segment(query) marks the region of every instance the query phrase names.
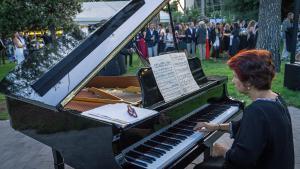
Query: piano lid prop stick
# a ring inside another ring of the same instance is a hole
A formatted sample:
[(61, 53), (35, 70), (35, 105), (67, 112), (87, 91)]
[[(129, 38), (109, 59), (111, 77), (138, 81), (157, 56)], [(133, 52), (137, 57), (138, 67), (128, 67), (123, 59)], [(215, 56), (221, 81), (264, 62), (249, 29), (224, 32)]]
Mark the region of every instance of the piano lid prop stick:
[(109, 99), (118, 100), (122, 100), (122, 99), (116, 96), (110, 94), (100, 89), (93, 87), (87, 89), (89, 90), (87, 91), (92, 92), (101, 96), (103, 96)]
[(99, 103), (105, 103), (109, 104), (118, 103), (135, 104), (136, 103), (131, 103), (127, 101), (123, 100), (119, 100), (105, 99), (94, 98), (80, 97), (77, 97), (73, 98), (73, 100), (78, 101), (90, 102)]

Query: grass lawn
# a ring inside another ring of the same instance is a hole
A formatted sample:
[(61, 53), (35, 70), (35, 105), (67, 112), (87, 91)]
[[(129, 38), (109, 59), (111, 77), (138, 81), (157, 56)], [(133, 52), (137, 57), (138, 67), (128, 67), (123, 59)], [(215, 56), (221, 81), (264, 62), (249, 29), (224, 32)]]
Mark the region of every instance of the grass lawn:
[[(6, 108), (5, 98), (3, 94), (0, 94), (0, 120), (4, 120), (8, 119), (8, 114)], [(2, 79), (9, 71), (15, 67), (15, 64), (14, 63), (10, 63), (7, 61), (6, 60), (6, 64), (3, 65), (2, 63), (0, 66), (0, 79)]]
[[(228, 76), (228, 89), (229, 95), (239, 100), (244, 100), (247, 104), (251, 103), (251, 100), (247, 97), (238, 93), (235, 89), (233, 83), (231, 82), (232, 76), (232, 72), (228, 67), (225, 60), (218, 60), (217, 62), (209, 61), (203, 61), (202, 65), (206, 75), (221, 75)], [(300, 91), (293, 91), (283, 87), (284, 65), (282, 63), (281, 72), (277, 74), (273, 82), (273, 84), (272, 89), (276, 92), (280, 93), (289, 105), (294, 106), (300, 108), (300, 100), (299, 102), (300, 95)], [(8, 119), (8, 116), (5, 104), (5, 100), (4, 95), (0, 94), (0, 120), (3, 120)], [(133, 67), (129, 67), (128, 69), (128, 73), (125, 75), (135, 75), (137, 71), (142, 65), (136, 55), (134, 55), (133, 62)], [(12, 63), (8, 63), (4, 65), (0, 65), (0, 79), (1, 79), (16, 65)]]

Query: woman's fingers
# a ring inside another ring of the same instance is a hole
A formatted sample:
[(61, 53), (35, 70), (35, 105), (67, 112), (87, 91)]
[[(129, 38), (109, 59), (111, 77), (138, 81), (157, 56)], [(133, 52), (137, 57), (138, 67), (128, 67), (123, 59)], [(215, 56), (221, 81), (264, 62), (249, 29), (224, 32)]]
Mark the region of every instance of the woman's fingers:
[(207, 128), (208, 125), (207, 122), (198, 122), (194, 128), (194, 130), (205, 132), (208, 131)]
[(215, 131), (216, 129), (216, 124), (205, 122), (198, 122), (194, 128), (194, 130), (195, 130), (203, 132), (208, 132)]

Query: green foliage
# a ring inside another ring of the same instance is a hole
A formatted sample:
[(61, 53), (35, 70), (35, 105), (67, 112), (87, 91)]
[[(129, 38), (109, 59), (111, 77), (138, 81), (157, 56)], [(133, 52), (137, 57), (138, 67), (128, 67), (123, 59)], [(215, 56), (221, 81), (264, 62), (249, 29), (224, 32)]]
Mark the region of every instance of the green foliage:
[(232, 18), (232, 17), (236, 20), (244, 20), (244, 19), (248, 20), (253, 19), (257, 20), (258, 19), (259, 5), (259, 0), (224, 0), (224, 12)]
[(6, 36), (11, 36), (13, 32), (17, 31), (36, 30), (44, 29), (67, 28), (71, 27), (73, 24), (72, 17), (76, 14), (81, 11), (81, 5), (80, 0), (71, 0), (69, 1), (61, 0), (3, 0), (0, 3), (0, 33)]
[(192, 22), (197, 22), (199, 19), (201, 15), (200, 10), (197, 8), (193, 8), (185, 10), (185, 13), (182, 13), (178, 11), (172, 11), (172, 16), (175, 23), (189, 22), (194, 21)]
[(234, 16), (230, 13), (228, 11), (224, 11), (226, 12), (223, 12), (223, 17), (225, 21), (225, 23), (229, 23), (230, 24), (234, 22)]
[(221, 16), (221, 11), (214, 11), (208, 14), (210, 15), (207, 15), (211, 18), (220, 18), (224, 16)]
[(186, 14), (188, 21), (193, 21), (195, 22), (199, 20), (199, 18), (201, 15), (199, 8), (193, 7), (193, 8), (186, 10)]

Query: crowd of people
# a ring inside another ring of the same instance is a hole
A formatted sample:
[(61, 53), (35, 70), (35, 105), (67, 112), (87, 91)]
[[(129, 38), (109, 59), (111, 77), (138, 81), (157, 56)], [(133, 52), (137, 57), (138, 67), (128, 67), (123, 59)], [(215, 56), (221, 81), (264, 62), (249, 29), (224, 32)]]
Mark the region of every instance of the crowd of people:
[[(201, 60), (211, 58), (215, 59), (221, 57), (225, 57), (230, 58), (240, 51), (254, 49), (256, 45), (258, 34), (258, 23), (254, 20), (246, 21), (244, 20), (231, 23), (219, 22), (210, 22), (207, 20), (203, 20), (199, 22), (178, 23), (174, 25), (174, 30), (168, 25), (156, 24), (152, 23), (148, 25), (148, 27), (141, 31), (137, 39), (137, 45), (144, 58), (153, 57), (165, 52), (175, 50), (175, 43), (177, 43), (179, 50), (186, 50), (190, 56), (195, 57), (197, 55)], [(291, 51), (293, 32), (294, 13), (290, 12), (281, 24), (281, 35), (283, 47), (281, 58), (283, 60), (288, 60)], [(300, 34), (298, 34), (296, 53), (300, 53)], [(175, 35), (175, 38), (172, 36)]]
[(217, 23), (205, 21), (201, 21), (196, 23), (193, 22), (176, 24), (174, 28), (175, 34), (170, 25), (164, 27), (161, 23), (157, 25), (152, 23), (144, 30), (140, 33), (137, 39), (138, 48), (145, 58), (156, 56), (162, 53), (175, 50), (175, 43), (177, 43), (179, 50), (186, 50), (190, 56), (195, 57), (197, 52), (201, 60), (211, 57), (215, 59), (221, 57), (219, 53), (225, 53), (228, 57), (235, 55), (239, 51), (245, 49), (254, 49), (256, 44), (258, 27), (256, 21), (252, 20), (247, 23), (246, 21), (236, 22), (231, 24), (227, 23)]
[[(202, 20), (198, 22), (178, 23), (172, 29), (171, 25), (167, 25), (151, 23), (139, 33), (133, 42), (137, 45), (138, 53), (144, 58), (153, 57), (167, 52), (174, 51), (176, 47), (180, 50), (186, 50), (190, 57), (198, 57), (202, 60), (211, 58), (216, 61), (216, 59), (222, 57), (229, 58), (233, 56), (241, 50), (247, 50), (255, 48), (258, 35), (258, 26), (256, 20), (251, 20), (247, 22), (244, 20), (231, 23), (219, 22), (209, 22), (209, 20)], [(36, 34), (29, 36), (28, 33), (22, 33), (16, 32), (12, 38), (0, 39), (0, 56), (3, 64), (7, 58), (20, 64), (28, 55), (32, 51), (37, 50), (43, 46), (52, 42), (50, 34), (45, 33), (38, 37)], [(284, 60), (288, 60), (291, 51), (291, 47), (293, 23), (293, 13), (288, 13), (282, 24), (281, 34), (283, 43), (282, 58)], [(132, 65), (132, 52), (130, 52), (129, 58), (130, 65)], [(131, 46), (129, 51), (132, 51), (132, 44)], [(299, 47), (296, 48), (300, 51)]]

